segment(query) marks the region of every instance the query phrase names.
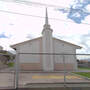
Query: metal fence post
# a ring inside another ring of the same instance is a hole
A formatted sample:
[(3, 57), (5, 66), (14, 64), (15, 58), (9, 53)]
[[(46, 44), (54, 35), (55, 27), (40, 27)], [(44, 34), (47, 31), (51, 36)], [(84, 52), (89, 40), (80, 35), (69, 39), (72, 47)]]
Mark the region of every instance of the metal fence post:
[(16, 61), (15, 66), (15, 70), (16, 74), (15, 77), (16, 75), (16, 79), (15, 86), (16, 90), (18, 89), (18, 85), (19, 75), (19, 55), (17, 51), (16, 56), (16, 57), (15, 61), (16, 59), (15, 63)]
[(64, 70), (64, 87), (66, 87), (66, 72), (65, 61), (65, 55), (63, 53), (63, 58)]

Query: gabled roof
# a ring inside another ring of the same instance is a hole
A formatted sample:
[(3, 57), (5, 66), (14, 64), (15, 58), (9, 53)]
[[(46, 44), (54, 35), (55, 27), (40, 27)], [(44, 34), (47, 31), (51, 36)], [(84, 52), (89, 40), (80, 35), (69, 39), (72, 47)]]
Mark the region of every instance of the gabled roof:
[(36, 38), (25, 41), (15, 44), (11, 45), (12, 49), (13, 48), (16, 46), (22, 45), (22, 44), (30, 42), (34, 40), (37, 40), (42, 38), (43, 37), (39, 37), (37, 38)]
[[(22, 42), (12, 45), (10, 46), (13, 48), (20, 45), (27, 43), (32, 41), (41, 39), (43, 37), (39, 37), (37, 38), (36, 38)], [(64, 43), (66, 43), (70, 45), (72, 45), (79, 48), (83, 48), (82, 47), (69, 42), (59, 39), (58, 39), (54, 37), (53, 38), (53, 39), (58, 40)]]
[(58, 39), (54, 37), (55, 40), (58, 40), (64, 43), (66, 43), (70, 45), (72, 45), (79, 48), (79, 49), (83, 48), (80, 46), (69, 42), (59, 39)]

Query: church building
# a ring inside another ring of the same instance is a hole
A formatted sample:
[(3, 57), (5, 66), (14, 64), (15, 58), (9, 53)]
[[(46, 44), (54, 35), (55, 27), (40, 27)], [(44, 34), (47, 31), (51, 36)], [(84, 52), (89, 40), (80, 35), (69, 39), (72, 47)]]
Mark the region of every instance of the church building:
[[(56, 54), (54, 53), (65, 54), (76, 54), (76, 49), (81, 49), (81, 47), (77, 45), (61, 40), (56, 38), (52, 36), (53, 31), (50, 27), (48, 20), (48, 15), (47, 10), (46, 8), (45, 24), (42, 31), (42, 37), (40, 37), (26, 41), (22, 42), (17, 44), (11, 45), (12, 48), (16, 50), (17, 53), (49, 53), (49, 54), (53, 53)], [(48, 55), (42, 54), (38, 55), (40, 54), (35, 55), (29, 54), (19, 54), (19, 60), (18, 58), (20, 67), (21, 70), (40, 71), (60, 71), (65, 69), (67, 70), (77, 70), (77, 59), (75, 55), (65, 55), (63, 59), (63, 55)], [(63, 61), (64, 59), (64, 63)], [(65, 68), (63, 67), (65, 66)], [(65, 62), (65, 65), (64, 64)]]

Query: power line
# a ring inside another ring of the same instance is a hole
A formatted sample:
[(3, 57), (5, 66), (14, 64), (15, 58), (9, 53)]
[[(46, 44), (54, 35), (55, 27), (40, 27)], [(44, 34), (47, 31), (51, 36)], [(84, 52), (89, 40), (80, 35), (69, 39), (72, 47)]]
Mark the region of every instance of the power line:
[[(44, 17), (34, 15), (26, 14), (15, 12), (8, 11), (4, 10), (0, 10), (0, 12), (13, 14), (21, 15), (25, 16), (29, 16), (39, 18), (46, 18)], [(49, 19), (61, 21), (66, 22), (74, 23), (74, 22), (61, 19), (55, 18), (49, 18)], [(90, 25), (89, 23), (80, 23), (86, 25)]]
[[(71, 8), (61, 6), (59, 5), (55, 5), (42, 3), (38, 2), (34, 2), (21, 0), (6, 0), (8, 1), (5, 0), (6, 3), (7, 2), (12, 2), (21, 4), (28, 5), (43, 6), (46, 7), (53, 7), (61, 9), (66, 9), (64, 10), (69, 11), (70, 9)], [(82, 9), (72, 9), (73, 12), (73, 10), (76, 11), (74, 10), (78, 11), (76, 10), (82, 11)], [(5, 1), (3, 0), (1, 0), (1, 1)]]
[(20, 0), (0, 0), (1, 1), (8, 2), (12, 2), (21, 4), (32, 5), (30, 4), (34, 5), (39, 6), (51, 7), (64, 8), (68, 8), (66, 7), (65, 7), (57, 5), (48, 4), (37, 2), (28, 1)]
[(0, 12), (7, 13), (20, 15), (27, 16), (36, 17), (40, 18), (44, 18), (44, 17), (33, 15), (26, 14), (15, 12), (3, 10), (0, 10)]
[[(54, 7), (58, 8), (59, 12), (61, 8), (61, 11), (65, 11), (66, 13), (71, 12), (80, 11), (78, 12), (88, 13), (88, 12), (84, 10), (84, 12), (82, 9), (78, 9), (72, 8), (73, 9), (66, 7), (65, 7), (58, 5), (46, 4), (38, 2), (34, 2), (22, 0), (2, 0), (0, 1), (11, 2), (22, 4), (31, 6), (30, 5), (40, 6), (49, 7)], [(85, 22), (84, 24), (86, 24)], [(70, 11), (70, 9), (71, 9), (71, 10)], [(90, 14), (90, 13), (89, 12), (89, 14)]]

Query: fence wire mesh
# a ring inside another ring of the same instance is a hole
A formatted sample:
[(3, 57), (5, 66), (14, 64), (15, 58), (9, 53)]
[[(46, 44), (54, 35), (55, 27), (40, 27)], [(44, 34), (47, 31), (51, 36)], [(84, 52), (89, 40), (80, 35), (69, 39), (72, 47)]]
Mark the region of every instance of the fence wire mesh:
[[(53, 86), (55, 85), (55, 86), (59, 85), (57, 86), (64, 85), (62, 86), (74, 85), (78, 84), (79, 85), (85, 85), (90, 86), (90, 54), (69, 54), (51, 53), (17, 53), (16, 55), (15, 66), (13, 67), (8, 67), (3, 67), (4, 66), (4, 64), (1, 66), (4, 68), (1, 68), (0, 71), (0, 88), (14, 88), (25, 87), (44, 86), (46, 85), (51, 86), (49, 85)], [(1, 61), (0, 63), (2, 63)], [(11, 69), (12, 68), (14, 69)]]

